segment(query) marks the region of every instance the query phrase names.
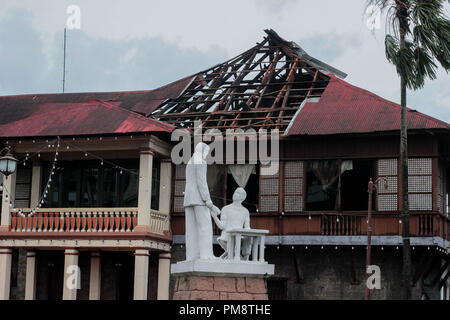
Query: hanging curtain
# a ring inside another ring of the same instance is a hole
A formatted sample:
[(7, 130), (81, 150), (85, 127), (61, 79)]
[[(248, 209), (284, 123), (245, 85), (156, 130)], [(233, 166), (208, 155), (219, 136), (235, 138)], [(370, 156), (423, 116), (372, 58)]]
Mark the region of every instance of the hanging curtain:
[(338, 165), (337, 161), (331, 160), (326, 160), (322, 161), (314, 161), (309, 165), (311, 165), (311, 169), (313, 173), (320, 182), (323, 190), (326, 191), (336, 180), (339, 176)]
[(353, 170), (353, 161), (351, 160), (344, 160), (343, 162), (342, 160), (341, 167), (341, 174), (345, 172), (345, 171), (352, 170)]
[(253, 164), (238, 164), (234, 165), (229, 165), (228, 168), (228, 172), (231, 173), (235, 181), (240, 187), (245, 188), (252, 173), (256, 173), (255, 165)]

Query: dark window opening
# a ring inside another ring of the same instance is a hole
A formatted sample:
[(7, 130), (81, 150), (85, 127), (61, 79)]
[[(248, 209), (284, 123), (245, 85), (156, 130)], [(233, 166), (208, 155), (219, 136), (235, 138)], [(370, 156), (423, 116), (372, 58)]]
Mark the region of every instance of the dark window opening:
[[(127, 169), (126, 170), (116, 167), (112, 167), (105, 164), (101, 165), (98, 161), (61, 161), (57, 163), (47, 195), (42, 207), (137, 207), (138, 203), (139, 171), (139, 160), (135, 159), (127, 160), (112, 160), (116, 165)], [(159, 209), (159, 161), (155, 158), (152, 177), (152, 209)], [(44, 173), (42, 191), (45, 187), (51, 170), (52, 163), (46, 163), (44, 166)]]
[[(255, 174), (251, 174), (247, 183), (244, 189), (246, 190), (247, 196), (245, 200), (242, 204), (248, 209), (251, 214), (257, 212), (258, 201), (259, 193), (259, 180), (258, 169)], [(229, 204), (233, 202), (232, 198), (235, 191), (239, 186), (236, 182), (232, 175), (228, 173), (227, 176), (227, 181), (226, 204)]]
[[(322, 160), (320, 161), (310, 161), (306, 163), (306, 211), (354, 211), (367, 210), (368, 206), (368, 183), (370, 178), (374, 178), (374, 160)], [(373, 194), (373, 205), (372, 209), (375, 209), (376, 197), (375, 191)]]
[(326, 210), (331, 211), (338, 210), (338, 180), (339, 176), (338, 161), (334, 160), (325, 160), (321, 161), (315, 161), (307, 162), (306, 169), (306, 211), (315, 211)]
[[(232, 203), (233, 194), (239, 186), (232, 175), (229, 171), (227, 165), (209, 165), (207, 169), (207, 180), (209, 188), (211, 200), (219, 209), (226, 205)], [(250, 175), (247, 183), (244, 188), (247, 194), (246, 200), (243, 202), (243, 206), (247, 208), (251, 213), (257, 212), (259, 189), (259, 176), (258, 171), (256, 168)]]
[[(343, 211), (358, 210), (368, 210), (368, 183), (370, 178), (374, 179), (374, 164), (372, 160), (353, 160), (353, 169), (343, 172), (341, 178), (341, 208)], [(373, 194), (373, 209), (375, 209), (376, 197), (376, 191)]]

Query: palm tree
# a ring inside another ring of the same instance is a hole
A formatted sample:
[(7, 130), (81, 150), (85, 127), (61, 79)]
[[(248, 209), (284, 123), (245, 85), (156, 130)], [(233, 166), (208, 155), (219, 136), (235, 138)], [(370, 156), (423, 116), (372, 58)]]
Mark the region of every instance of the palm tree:
[(385, 53), (388, 61), (394, 65), (400, 78), (401, 94), (401, 119), (400, 142), (400, 159), (401, 167), (400, 174), (402, 202), (401, 220), (402, 224), (403, 256), (403, 265), (402, 276), (404, 291), (403, 299), (411, 299), (411, 256), (409, 234), (408, 168), (407, 139), (406, 88), (414, 90), (422, 88), (426, 79), (436, 79), (436, 72), (439, 64), (448, 72), (450, 68), (450, 22), (445, 14), (445, 6), (450, 0), (368, 0), (368, 5), (378, 9), (386, 15)]

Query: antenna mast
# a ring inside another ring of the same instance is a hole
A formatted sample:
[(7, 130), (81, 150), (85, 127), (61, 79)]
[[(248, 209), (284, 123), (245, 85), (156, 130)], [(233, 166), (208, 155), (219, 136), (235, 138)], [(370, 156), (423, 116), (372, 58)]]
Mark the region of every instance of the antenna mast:
[(66, 28), (64, 28), (64, 49), (63, 66), (63, 71), (62, 88), (62, 93), (66, 92), (65, 91), (65, 77), (66, 59)]

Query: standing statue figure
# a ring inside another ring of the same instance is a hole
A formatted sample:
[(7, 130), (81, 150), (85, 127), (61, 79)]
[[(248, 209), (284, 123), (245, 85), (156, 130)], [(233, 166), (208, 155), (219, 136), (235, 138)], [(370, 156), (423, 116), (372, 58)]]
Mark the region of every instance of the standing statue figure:
[[(228, 256), (227, 245), (229, 238), (228, 230), (239, 228), (250, 229), (250, 217), (249, 212), (242, 204), (247, 195), (245, 190), (238, 186), (233, 195), (233, 203), (222, 208), (221, 215), (221, 219), (218, 218), (216, 213), (214, 210), (212, 213), (213, 218), (218, 227), (222, 230), (221, 236), (217, 240), (225, 252), (222, 254), (221, 258), (225, 258)], [(252, 244), (252, 238), (243, 236), (241, 242), (241, 253), (244, 260), (249, 260)]]
[(214, 206), (211, 200), (207, 182), (207, 165), (205, 159), (209, 152), (209, 146), (203, 143), (196, 144), (194, 153), (186, 166), (186, 183), (184, 197), (185, 219), (185, 224), (186, 230), (185, 234), (186, 246), (186, 260), (207, 259), (214, 259), (212, 240), (213, 236), (211, 216), (213, 211), (215, 215), (220, 212), (218, 208)]

